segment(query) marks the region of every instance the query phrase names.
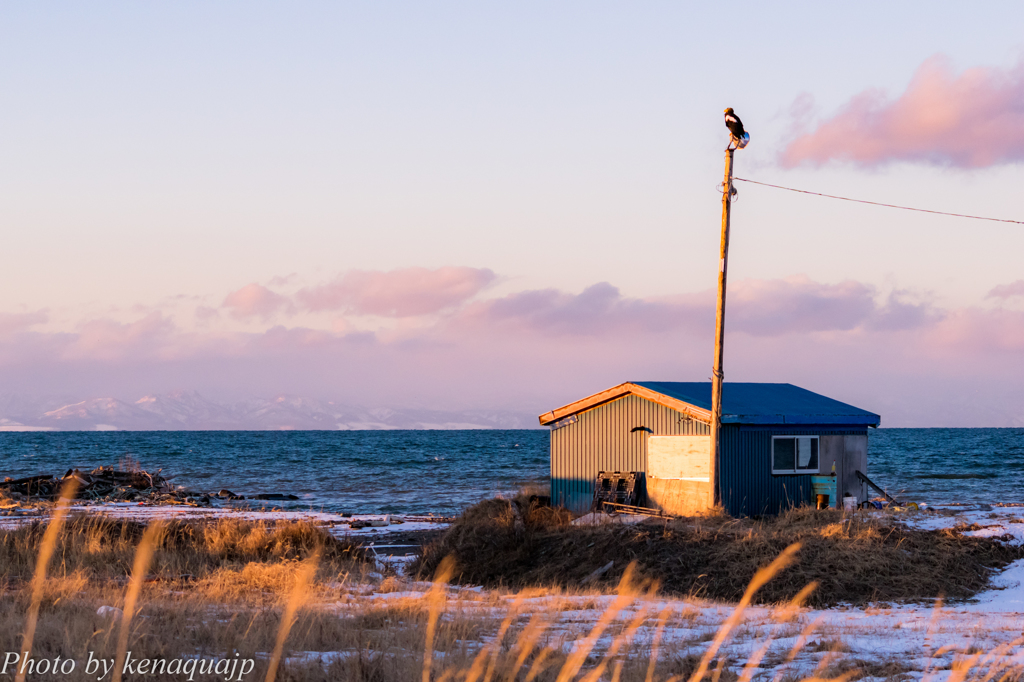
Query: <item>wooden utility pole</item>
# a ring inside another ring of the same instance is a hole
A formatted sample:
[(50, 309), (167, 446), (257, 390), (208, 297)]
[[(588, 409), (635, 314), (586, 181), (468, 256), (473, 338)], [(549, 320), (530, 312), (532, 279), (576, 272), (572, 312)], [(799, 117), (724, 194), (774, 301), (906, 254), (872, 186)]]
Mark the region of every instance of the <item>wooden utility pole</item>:
[(712, 407), (710, 449), (711, 453), (709, 506), (713, 508), (719, 505), (719, 458), (721, 423), (721, 399), (723, 379), (724, 329), (730, 220), (732, 193), (734, 147), (731, 143), (726, 151), (723, 190), (723, 207), (721, 233), (720, 268), (718, 280), (718, 292), (716, 312), (715, 349), (712, 382)]

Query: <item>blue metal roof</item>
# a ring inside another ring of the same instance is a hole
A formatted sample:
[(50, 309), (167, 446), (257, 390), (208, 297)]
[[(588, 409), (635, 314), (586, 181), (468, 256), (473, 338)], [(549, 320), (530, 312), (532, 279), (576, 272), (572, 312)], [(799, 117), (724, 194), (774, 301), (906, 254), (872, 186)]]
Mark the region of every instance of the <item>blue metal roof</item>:
[[(749, 383), (727, 382), (723, 384), (722, 401), (722, 423), (751, 424), (842, 424), (878, 426), (880, 422), (879, 415), (827, 397), (788, 383)], [(711, 382), (661, 382), (639, 381), (633, 383), (672, 398), (711, 411)]]

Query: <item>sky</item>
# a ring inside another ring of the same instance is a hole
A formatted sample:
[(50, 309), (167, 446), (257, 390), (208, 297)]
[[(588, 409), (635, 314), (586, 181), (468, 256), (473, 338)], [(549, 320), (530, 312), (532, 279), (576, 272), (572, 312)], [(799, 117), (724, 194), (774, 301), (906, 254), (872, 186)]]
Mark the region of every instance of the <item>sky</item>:
[[(0, 394), (136, 397), (185, 388), (219, 399), (296, 394), (368, 406), (511, 410), (538, 414), (626, 380), (708, 380), (712, 356), (726, 106), (735, 108), (751, 134), (750, 146), (736, 154), (736, 176), (806, 190), (937, 210), (1024, 221), (1024, 5), (995, 1), (981, 10), (967, 3), (620, 3), (588, 2), (10, 3), (0, 6)], [(882, 414), (883, 426), (1024, 426), (1024, 225), (967, 220), (842, 202), (738, 182), (730, 255), (725, 380), (791, 382)]]

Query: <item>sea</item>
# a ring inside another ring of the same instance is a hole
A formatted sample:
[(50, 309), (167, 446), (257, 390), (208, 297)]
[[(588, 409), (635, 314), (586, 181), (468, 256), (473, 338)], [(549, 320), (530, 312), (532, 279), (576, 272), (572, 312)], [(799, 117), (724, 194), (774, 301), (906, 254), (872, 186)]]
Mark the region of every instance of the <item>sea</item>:
[[(71, 468), (90, 469), (103, 465), (139, 466), (148, 471), (160, 471), (175, 485), (209, 493), (225, 489), (249, 497), (258, 493), (291, 493), (301, 498), (297, 502), (273, 502), (277, 508), (336, 512), (452, 515), (481, 500), (547, 484), (549, 473), (547, 430), (397, 430), (393, 431), (200, 431), (0, 432), (0, 478), (52, 474), (60, 477)], [(886, 428), (869, 431), (869, 477), (901, 500), (939, 504), (1024, 503), (1024, 428), (955, 428), (899, 429)]]

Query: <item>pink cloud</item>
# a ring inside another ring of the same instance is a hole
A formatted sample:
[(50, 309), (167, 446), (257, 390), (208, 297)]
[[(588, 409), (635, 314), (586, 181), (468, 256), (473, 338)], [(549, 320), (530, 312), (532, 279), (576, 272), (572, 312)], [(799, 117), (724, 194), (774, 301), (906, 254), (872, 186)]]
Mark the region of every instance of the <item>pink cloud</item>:
[(1024, 161), (1024, 60), (1013, 69), (971, 68), (956, 76), (945, 57), (937, 56), (926, 60), (916, 72), (906, 90), (893, 101), (878, 90), (868, 90), (854, 97), (833, 117), (790, 142), (781, 155), (782, 166), (792, 167), (805, 163), (818, 166), (832, 160), (849, 161), (862, 166), (873, 166), (894, 161), (918, 162), (967, 168), (974, 168)]
[(728, 327), (757, 336), (777, 336), (785, 334), (820, 331), (849, 330), (861, 325), (876, 313), (873, 288), (865, 284), (848, 280), (834, 285), (822, 284), (811, 280), (805, 276), (796, 276), (785, 279), (767, 280), (739, 280), (730, 289), (726, 310)]
[(525, 291), (472, 304), (460, 313), (454, 322), (456, 326), (496, 329), (516, 329), (549, 335), (598, 336), (642, 332), (675, 328), (684, 321), (680, 317), (690, 311), (692, 306), (623, 297), (617, 288), (605, 281), (588, 287), (577, 295), (552, 289)]
[(977, 352), (1020, 354), (1024, 353), (1024, 312), (1003, 310), (987, 310), (976, 308), (967, 308), (949, 312), (941, 322), (937, 323), (924, 338), (924, 350), (930, 350), (944, 355)]
[(885, 331), (899, 331), (926, 327), (944, 319), (946, 312), (935, 308), (928, 302), (912, 302), (907, 292), (895, 291), (889, 294), (885, 304), (876, 308), (866, 326), (872, 330)]
[(1010, 283), (996, 286), (987, 293), (986, 298), (996, 298), (1005, 299), (1020, 296), (1024, 296), (1024, 280), (1017, 280)]
[[(459, 313), (452, 323), (459, 327), (484, 327), (499, 330), (515, 329), (553, 336), (603, 336), (659, 333), (683, 329), (709, 332), (714, 325), (715, 293), (710, 290), (699, 294), (657, 299), (626, 298), (610, 283), (598, 283), (577, 294), (548, 290), (525, 291), (472, 304)], [(927, 305), (907, 302), (895, 294), (884, 304), (875, 303), (876, 292), (873, 287), (853, 281), (824, 285), (801, 275), (777, 280), (739, 280), (730, 285), (727, 307), (728, 332), (770, 337), (813, 332), (846, 331), (862, 327), (885, 329), (913, 328), (928, 322), (935, 314)]]
[(224, 299), (222, 306), (229, 309), (234, 317), (241, 318), (247, 318), (256, 317), (267, 318), (281, 311), (287, 311), (290, 307), (290, 302), (288, 298), (256, 283), (251, 283), (231, 293)]
[[(598, 283), (576, 294), (553, 289), (526, 291), (463, 305), (451, 314), (415, 322), (398, 335), (353, 332), (353, 326), (325, 320), (322, 328), (290, 327), (268, 323), (261, 332), (224, 331), (224, 318), (192, 332), (177, 326), (158, 311), (127, 322), (104, 319), (84, 320), (72, 334), (24, 330), (0, 338), (0, 383), (6, 391), (27, 390), (129, 396), (187, 386), (208, 394), (272, 395), (284, 393), (332, 399), (351, 404), (542, 411), (625, 380), (702, 380), (710, 373), (715, 294), (711, 291), (660, 299), (629, 297), (609, 283)], [(900, 291), (883, 298), (868, 284), (852, 281), (827, 284), (798, 276), (775, 280), (736, 280), (730, 290), (725, 373), (728, 381), (790, 381), (882, 413), (885, 425), (1024, 425), (1024, 312), (979, 307), (940, 311)]]
[(75, 361), (84, 359), (106, 362), (133, 360), (157, 357), (166, 349), (180, 346), (180, 339), (175, 338), (175, 326), (171, 320), (158, 312), (153, 312), (131, 323), (122, 323), (106, 319), (89, 320), (80, 325), (77, 335), (72, 336), (64, 335), (67, 340), (60, 353), (61, 359)]
[(293, 273), (286, 275), (278, 275), (273, 277), (268, 283), (272, 286), (285, 286), (295, 281), (298, 277), (298, 273)]
[(436, 269), (413, 267), (386, 272), (372, 271), (350, 271), (325, 286), (302, 288), (295, 297), (307, 309), (313, 311), (338, 310), (361, 315), (373, 315), (389, 317), (409, 317), (436, 313), (458, 306), (476, 295), (497, 278), (492, 270), (466, 267), (447, 266)]
[(207, 324), (219, 318), (220, 315), (217, 309), (207, 306), (198, 306), (194, 311), (194, 315), (197, 321), (203, 324)]
[(277, 325), (267, 330), (262, 334), (251, 337), (251, 343), (263, 350), (292, 352), (330, 344), (338, 338), (335, 334), (326, 331), (300, 327), (288, 328), (281, 325)]
[(0, 313), (0, 335), (6, 335), (26, 330), (34, 325), (46, 323), (48, 320), (48, 315), (43, 310), (29, 313)]

